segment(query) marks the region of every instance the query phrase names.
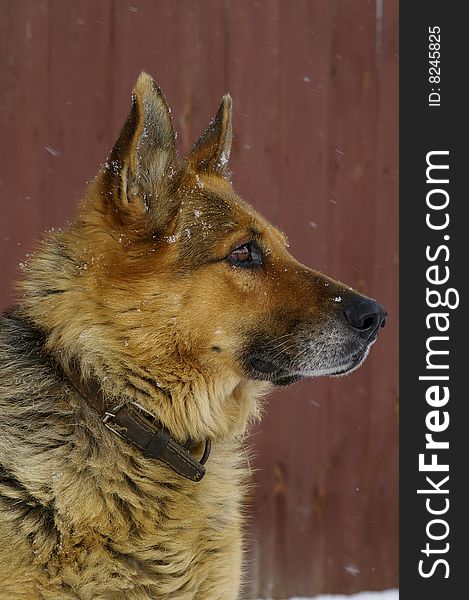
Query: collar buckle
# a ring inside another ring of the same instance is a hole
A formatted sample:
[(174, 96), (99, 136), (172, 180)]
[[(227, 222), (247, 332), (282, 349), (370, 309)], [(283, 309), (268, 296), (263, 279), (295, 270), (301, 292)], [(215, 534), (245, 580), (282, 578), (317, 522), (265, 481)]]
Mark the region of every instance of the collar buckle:
[(105, 412), (102, 418), (102, 422), (106, 428), (123, 439), (125, 438), (119, 431), (118, 426), (113, 426), (113, 419), (115, 419), (118, 413), (123, 407), (125, 403), (120, 403), (114, 408), (110, 411)]

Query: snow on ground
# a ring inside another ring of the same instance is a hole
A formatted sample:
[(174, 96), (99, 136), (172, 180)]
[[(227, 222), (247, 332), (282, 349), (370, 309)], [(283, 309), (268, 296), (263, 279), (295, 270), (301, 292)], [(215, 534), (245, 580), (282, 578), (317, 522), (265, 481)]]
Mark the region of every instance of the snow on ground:
[[(396, 589), (392, 590), (388, 590), (380, 592), (362, 592), (357, 594), (349, 595), (323, 595), (317, 596), (309, 600), (398, 600), (399, 598), (399, 591)], [(307, 598), (291, 598), (291, 600), (308, 600)]]
[(320, 595), (310, 599), (302, 597), (291, 598), (290, 600), (399, 600), (399, 590), (395, 589), (378, 592), (365, 592), (349, 595)]

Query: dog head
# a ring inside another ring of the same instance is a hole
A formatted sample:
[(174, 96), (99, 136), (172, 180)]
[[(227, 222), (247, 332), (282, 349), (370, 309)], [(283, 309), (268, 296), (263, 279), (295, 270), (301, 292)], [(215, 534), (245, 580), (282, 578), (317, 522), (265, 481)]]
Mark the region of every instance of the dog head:
[[(89, 188), (78, 220), (61, 236), (56, 237), (57, 252), (69, 258), (73, 269), (56, 269), (53, 286), (63, 288), (75, 302), (68, 305), (66, 343), (58, 338), (51, 346), (74, 349), (70, 355), (91, 356), (93, 365), (103, 363), (107, 370), (120, 367), (130, 381), (156, 382), (168, 389), (183, 385), (204, 390), (234, 389), (242, 382), (271, 382), (282, 386), (304, 377), (345, 374), (361, 365), (386, 319), (386, 311), (374, 301), (299, 263), (289, 252), (286, 237), (235, 194), (227, 170), (232, 134), (232, 104), (229, 96), (224, 97), (213, 121), (185, 159), (178, 155), (170, 111), (159, 88), (147, 74), (141, 74), (135, 86), (130, 113), (105, 166)], [(66, 296), (62, 296), (61, 304), (42, 314), (66, 310)], [(51, 304), (57, 300), (57, 294), (41, 293)], [(51, 336), (61, 336), (58, 317)]]

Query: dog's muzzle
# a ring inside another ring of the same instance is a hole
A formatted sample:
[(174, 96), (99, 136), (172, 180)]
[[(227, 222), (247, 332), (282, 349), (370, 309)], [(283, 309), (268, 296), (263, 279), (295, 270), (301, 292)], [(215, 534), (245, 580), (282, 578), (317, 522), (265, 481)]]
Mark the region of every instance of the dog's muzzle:
[(271, 336), (265, 331), (255, 337), (247, 347), (244, 356), (245, 370), (251, 378), (269, 381), (277, 385), (287, 385), (304, 377), (329, 376), (343, 375), (354, 370), (363, 363), (381, 328), (386, 324), (387, 312), (380, 304), (373, 300), (345, 289), (340, 300), (342, 306), (322, 323), (311, 323), (307, 321), (300, 323), (298, 328), (276, 338)]

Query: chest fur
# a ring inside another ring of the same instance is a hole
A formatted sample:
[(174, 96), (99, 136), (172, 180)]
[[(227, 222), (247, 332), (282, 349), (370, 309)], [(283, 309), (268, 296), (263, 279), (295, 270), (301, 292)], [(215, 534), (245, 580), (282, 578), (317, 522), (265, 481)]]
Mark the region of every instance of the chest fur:
[[(57, 543), (45, 566), (54, 581), (78, 594), (79, 598), (98, 597), (143, 599), (148, 598), (191, 600), (199, 599), (235, 598), (238, 590), (241, 564), (241, 505), (244, 493), (245, 472), (240, 462), (239, 450), (230, 444), (214, 448), (205, 477), (201, 482), (195, 483), (181, 478), (156, 461), (130, 455), (105, 466), (99, 479), (90, 468), (84, 468), (80, 476), (66, 468), (56, 475), (55, 526), (58, 530)], [(93, 594), (87, 595), (85, 581), (93, 581)]]

